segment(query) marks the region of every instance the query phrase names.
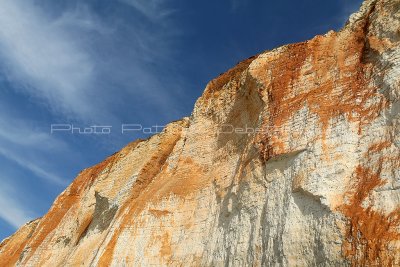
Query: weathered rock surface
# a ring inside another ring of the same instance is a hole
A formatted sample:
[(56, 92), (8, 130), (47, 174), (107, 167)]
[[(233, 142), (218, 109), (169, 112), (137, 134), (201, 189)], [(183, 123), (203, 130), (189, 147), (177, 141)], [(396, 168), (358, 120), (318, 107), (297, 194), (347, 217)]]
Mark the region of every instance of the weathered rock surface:
[(248, 59), (209, 83), (196, 104), (192, 116), (169, 124), (163, 132), (145, 140), (135, 141), (103, 162), (80, 173), (76, 179), (56, 200), (46, 216), (25, 225), (0, 245), (0, 266), (91, 266), (392, 266), (400, 266), (400, 0), (367, 0), (340, 32), (330, 32), (306, 42), (284, 46)]

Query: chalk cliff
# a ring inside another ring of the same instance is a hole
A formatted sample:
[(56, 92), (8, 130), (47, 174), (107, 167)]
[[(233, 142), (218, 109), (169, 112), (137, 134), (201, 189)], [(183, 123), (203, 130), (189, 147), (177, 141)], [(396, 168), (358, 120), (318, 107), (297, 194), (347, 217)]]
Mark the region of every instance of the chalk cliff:
[(351, 16), (345, 27), (338, 32), (332, 31), (302, 43), (287, 45), (249, 58), (210, 82), (196, 103), (191, 116), (169, 124), (162, 132), (147, 139), (135, 141), (97, 165), (82, 171), (69, 187), (58, 197), (46, 215), (25, 225), (0, 245), (0, 266), (275, 266), (400, 266), (400, 0), (366, 0), (359, 11)]

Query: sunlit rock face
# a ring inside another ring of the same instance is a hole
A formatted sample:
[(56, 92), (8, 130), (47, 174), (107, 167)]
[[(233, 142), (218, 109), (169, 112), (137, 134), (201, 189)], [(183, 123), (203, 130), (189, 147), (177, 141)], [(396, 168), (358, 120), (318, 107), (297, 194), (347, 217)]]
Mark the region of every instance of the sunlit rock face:
[(340, 32), (331, 32), (302, 43), (287, 45), (249, 58), (208, 84), (203, 95), (198, 99), (191, 117), (169, 124), (162, 133), (134, 142), (96, 166), (83, 170), (74, 181), (56, 200), (46, 216), (25, 225), (0, 245), (0, 266), (298, 266), (400, 266), (400, 260), (400, 19), (400, 0), (367, 0)]

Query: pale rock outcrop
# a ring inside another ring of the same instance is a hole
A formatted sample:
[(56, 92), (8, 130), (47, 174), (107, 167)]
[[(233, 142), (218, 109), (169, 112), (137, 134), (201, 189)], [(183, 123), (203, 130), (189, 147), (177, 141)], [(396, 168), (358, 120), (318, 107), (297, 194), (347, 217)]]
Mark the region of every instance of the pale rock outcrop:
[(24, 226), (0, 245), (0, 266), (307, 266), (400, 266), (400, 258), (400, 0), (367, 0), (341, 31), (318, 36), (306, 42), (284, 46), (248, 59), (209, 83), (196, 103), (192, 116), (169, 124), (162, 132), (147, 139), (133, 142), (101, 163), (81, 172), (75, 180), (56, 200), (46, 216)]

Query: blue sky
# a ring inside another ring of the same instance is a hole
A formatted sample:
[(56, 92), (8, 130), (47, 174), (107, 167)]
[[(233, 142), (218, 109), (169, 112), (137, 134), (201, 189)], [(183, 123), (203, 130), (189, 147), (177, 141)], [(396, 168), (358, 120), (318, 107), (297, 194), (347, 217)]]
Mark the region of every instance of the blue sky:
[[(230, 0), (208, 1), (166, 0), (2, 0), (0, 14), (0, 240), (11, 234), (22, 224), (46, 213), (56, 196), (72, 181), (79, 171), (100, 161), (134, 139), (147, 136), (139, 132), (121, 133), (121, 123), (141, 124), (145, 127), (162, 125), (190, 114), (196, 99), (200, 96), (207, 82), (240, 61), (262, 51), (288, 43), (303, 41), (332, 29), (337, 30), (343, 26), (349, 14), (357, 10), (362, 0), (331, 0), (323, 1), (301, 0), (260, 1)], [(96, 125), (112, 126), (111, 135), (82, 135), (63, 132), (50, 133), (51, 123), (72, 124), (77, 127)]]

